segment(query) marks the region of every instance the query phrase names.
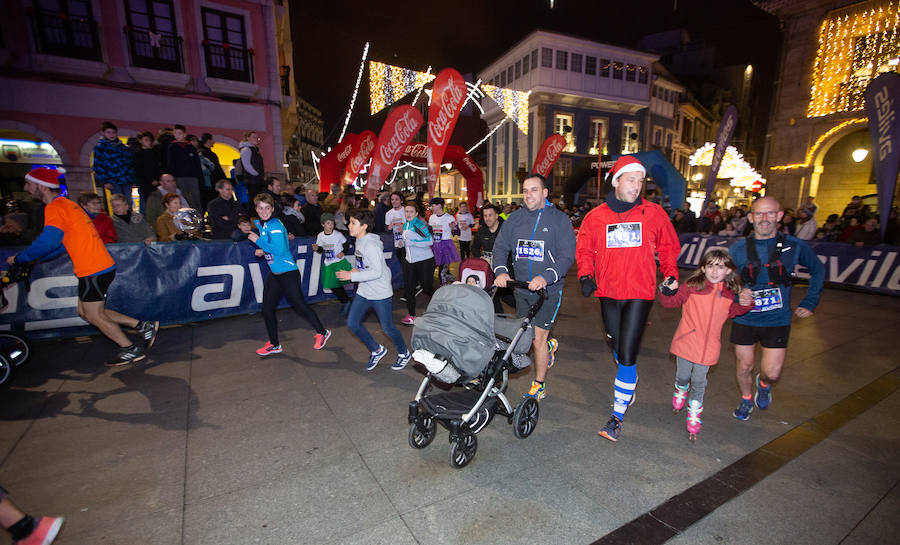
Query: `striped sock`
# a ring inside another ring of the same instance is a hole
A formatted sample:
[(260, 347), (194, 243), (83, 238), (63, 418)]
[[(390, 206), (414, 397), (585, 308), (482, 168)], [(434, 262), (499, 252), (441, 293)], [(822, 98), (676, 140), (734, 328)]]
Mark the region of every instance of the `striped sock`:
[(627, 365), (619, 364), (614, 386), (614, 403), (613, 414), (622, 421), (625, 412), (632, 401), (638, 378), (635, 365)]

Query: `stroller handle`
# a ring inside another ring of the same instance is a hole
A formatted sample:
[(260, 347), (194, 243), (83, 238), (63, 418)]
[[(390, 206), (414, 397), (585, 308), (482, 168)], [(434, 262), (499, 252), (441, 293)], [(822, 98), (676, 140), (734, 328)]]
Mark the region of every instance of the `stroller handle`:
[[(539, 295), (538, 300), (530, 308), (526, 316), (530, 322), (536, 315), (538, 311), (542, 306), (546, 298), (546, 288), (542, 288), (536, 291)], [(512, 279), (506, 282), (508, 287), (516, 288), (529, 289), (529, 283)]]

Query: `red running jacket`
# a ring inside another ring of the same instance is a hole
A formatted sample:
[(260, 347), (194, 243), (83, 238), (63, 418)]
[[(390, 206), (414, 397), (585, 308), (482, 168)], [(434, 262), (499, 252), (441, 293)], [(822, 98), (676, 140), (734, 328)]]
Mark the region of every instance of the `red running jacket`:
[[(679, 240), (667, 214), (661, 206), (642, 199), (641, 203), (626, 212), (619, 214), (615, 212), (605, 203), (589, 212), (580, 226), (576, 244), (576, 259), (579, 278), (586, 275), (594, 276), (598, 287), (594, 295), (620, 300), (631, 299), (655, 300), (657, 282), (655, 253), (659, 256), (660, 268), (664, 275), (678, 278), (677, 258), (680, 252)], [(623, 229), (617, 229), (616, 224), (625, 224)]]

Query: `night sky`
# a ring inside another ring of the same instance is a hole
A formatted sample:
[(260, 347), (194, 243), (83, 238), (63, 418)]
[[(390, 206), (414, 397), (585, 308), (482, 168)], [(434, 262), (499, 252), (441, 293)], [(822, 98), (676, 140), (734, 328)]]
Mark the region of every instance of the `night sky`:
[[(423, 71), (431, 64), (434, 73), (449, 66), (463, 73), (479, 71), (536, 28), (566, 33), (601, 42), (632, 47), (642, 35), (685, 27), (693, 40), (701, 40), (716, 47), (718, 65), (753, 64), (764, 86), (770, 89), (777, 65), (779, 29), (777, 19), (752, 5), (749, 0), (632, 0), (621, 2), (593, 0), (556, 0), (552, 10), (549, 0), (396, 0), (391, 2), (331, 0), (313, 2), (309, 0), (290, 0), (298, 94), (323, 112), (326, 146), (336, 145), (354, 87), (364, 44), (370, 42), (369, 59)], [(380, 120), (373, 120), (368, 113), (368, 82), (365, 72), (350, 127), (354, 133), (365, 129), (379, 130)]]

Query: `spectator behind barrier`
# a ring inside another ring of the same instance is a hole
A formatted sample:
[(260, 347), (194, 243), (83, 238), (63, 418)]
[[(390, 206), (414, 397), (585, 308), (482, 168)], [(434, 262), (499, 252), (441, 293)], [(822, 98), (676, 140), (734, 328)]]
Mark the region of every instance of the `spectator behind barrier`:
[(165, 208), (163, 204), (164, 197), (170, 193), (175, 193), (183, 197), (181, 190), (177, 188), (175, 178), (169, 173), (165, 173), (160, 176), (160, 184), (157, 190), (152, 193), (148, 198), (146, 214), (146, 218), (150, 225), (155, 227), (157, 219), (165, 212)]
[(174, 223), (174, 216), (182, 206), (182, 198), (176, 193), (169, 193), (163, 199), (163, 204), (165, 208), (165, 212), (158, 217), (156, 224), (156, 233), (160, 242), (173, 241), (186, 233), (176, 227)]
[(115, 229), (118, 242), (123, 243), (135, 243), (142, 242), (148, 245), (157, 239), (154, 230), (140, 213), (130, 210), (128, 201), (123, 195), (117, 194), (113, 194), (110, 198), (110, 203), (113, 210), (113, 214), (110, 218)]
[(111, 220), (103, 211), (103, 206), (100, 196), (92, 192), (84, 192), (79, 195), (78, 199), (78, 203), (85, 211), (92, 220), (97, 231), (105, 244), (113, 243), (117, 242), (116, 232)]
[(239, 217), (245, 213), (243, 205), (234, 198), (233, 184), (228, 180), (222, 179), (216, 183), (215, 188), (219, 196), (209, 201), (207, 206), (208, 220), (211, 230), (211, 238), (216, 239), (229, 239), (236, 228)]

